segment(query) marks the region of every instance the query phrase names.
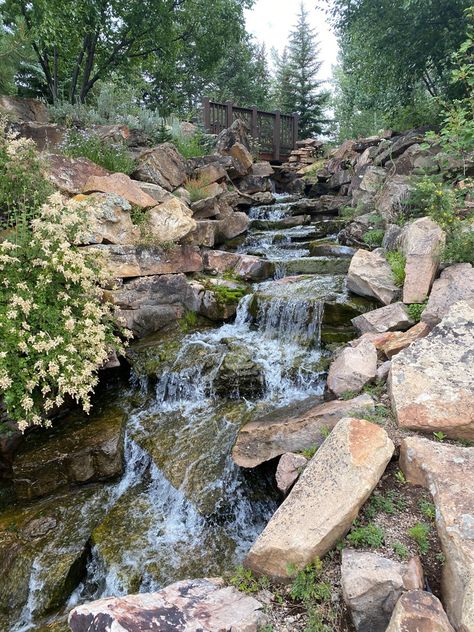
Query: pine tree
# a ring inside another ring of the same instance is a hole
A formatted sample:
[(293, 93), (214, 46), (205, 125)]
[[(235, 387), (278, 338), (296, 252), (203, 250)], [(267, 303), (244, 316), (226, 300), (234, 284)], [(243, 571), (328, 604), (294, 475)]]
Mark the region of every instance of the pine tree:
[(319, 46), (315, 30), (310, 27), (308, 13), (303, 2), (301, 2), (297, 23), (290, 35), (287, 55), (288, 59), (281, 69), (283, 81), (281, 88), (281, 106), (285, 111), (298, 113), (300, 117), (300, 134), (302, 138), (322, 133), (324, 121), (324, 109), (330, 95), (321, 89), (322, 81), (318, 79), (318, 74), (322, 64), (319, 58)]
[(294, 101), (292, 97), (292, 91), (290, 85), (291, 70), (290, 70), (288, 58), (288, 50), (286, 46), (280, 56), (275, 48), (272, 52), (275, 68), (275, 73), (273, 91), (272, 97), (276, 108), (285, 113), (290, 113), (294, 112)]

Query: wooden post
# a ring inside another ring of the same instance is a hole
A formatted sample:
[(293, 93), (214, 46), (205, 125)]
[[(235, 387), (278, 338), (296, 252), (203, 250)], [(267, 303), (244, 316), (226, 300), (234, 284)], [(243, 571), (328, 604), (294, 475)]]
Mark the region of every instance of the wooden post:
[(208, 97), (204, 97), (202, 101), (203, 113), (203, 121), (204, 127), (207, 132), (211, 133), (210, 107), (210, 100)]
[(225, 103), (227, 110), (226, 123), (226, 127), (228, 128), (232, 125), (233, 121), (233, 105), (232, 101), (226, 101)]
[(254, 140), (257, 140), (258, 134), (258, 111), (256, 107), (254, 107), (256, 106), (252, 107), (251, 120), (251, 135)]
[(295, 113), (293, 115), (293, 149), (296, 148), (296, 143), (298, 140), (299, 115)]
[(277, 161), (280, 159), (281, 134), (281, 114), (279, 110), (274, 112), (275, 117), (274, 121), (273, 138), (273, 159)]

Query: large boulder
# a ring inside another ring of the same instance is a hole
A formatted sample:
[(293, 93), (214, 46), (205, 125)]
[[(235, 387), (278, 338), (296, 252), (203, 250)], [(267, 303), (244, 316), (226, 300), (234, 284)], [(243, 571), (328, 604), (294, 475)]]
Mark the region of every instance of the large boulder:
[(82, 243), (86, 245), (91, 244), (118, 244), (127, 245), (134, 244), (139, 236), (139, 228), (133, 224), (131, 216), (131, 204), (120, 196), (103, 193), (96, 193), (88, 196), (81, 195), (74, 198), (74, 203), (84, 206), (89, 216), (88, 232), (83, 238)]
[(19, 132), (20, 136), (26, 138), (33, 140), (39, 152), (56, 150), (63, 144), (67, 136), (68, 130), (65, 126), (49, 123), (42, 123), (30, 121), (25, 121), (14, 125), (14, 129)]
[(361, 334), (368, 333), (382, 333), (388, 331), (405, 330), (414, 325), (414, 321), (410, 317), (404, 304), (400, 302), (398, 302), (360, 315), (352, 319), (352, 323)]
[(250, 468), (288, 452), (298, 452), (322, 444), (326, 435), (341, 419), (349, 414), (357, 414), (362, 417), (373, 412), (375, 406), (372, 399), (369, 395), (365, 394), (346, 401), (339, 401), (321, 402), (313, 397), (299, 403), (295, 403), (272, 412), (243, 426), (239, 433), (232, 451), (232, 458), (238, 466)]
[(364, 296), (372, 297), (377, 299), (385, 305), (392, 303), (399, 294), (399, 288), (395, 285), (392, 272), (390, 266), (386, 260), (382, 249), (377, 249), (371, 252), (364, 250), (358, 250), (352, 259), (348, 272), (347, 283), (348, 289), (357, 294)]
[(127, 246), (117, 245), (104, 245), (90, 246), (106, 254), (106, 262), (111, 274), (116, 278), (125, 278), (169, 274), (199, 272), (203, 269), (202, 258), (198, 248), (192, 246), (176, 245), (171, 248)]
[(403, 288), (403, 303), (421, 303), (426, 300), (437, 272), (442, 248), (445, 242), (445, 234), (438, 224), (428, 217), (422, 217), (407, 225), (404, 229), (400, 239), (401, 249), (406, 256), (405, 275), (405, 280)]
[(456, 630), (467, 632), (474, 629), (474, 545), (473, 528), (474, 488), (471, 483), (474, 479), (474, 448), (468, 448), (442, 444), (418, 437), (407, 437), (402, 442), (400, 450), (400, 466), (409, 483), (422, 486), (430, 490), (436, 509), (436, 524), (445, 560), (442, 570), (442, 589), (443, 601), (451, 623)]
[(237, 254), (224, 251), (210, 250), (203, 253), (203, 265), (205, 271), (214, 274), (223, 274), (231, 271), (234, 275), (247, 280), (257, 281), (266, 279), (272, 276), (274, 272), (274, 267), (272, 263), (256, 256)]
[(375, 379), (377, 370), (377, 351), (373, 343), (369, 340), (365, 340), (354, 347), (347, 347), (340, 352), (336, 358), (331, 364), (328, 375), (327, 382), (328, 389), (337, 396), (339, 396), (349, 391), (358, 392), (368, 383)]
[(394, 445), (383, 428), (363, 420), (344, 418), (339, 422), (308, 465), (299, 480), (252, 547), (245, 560), (245, 565), (260, 574), (266, 574), (279, 579), (288, 578), (290, 564), (301, 570), (317, 557), (321, 557), (335, 545), (348, 531), (360, 508), (379, 481), (394, 451)]
[(114, 173), (106, 176), (90, 176), (83, 187), (83, 193), (89, 193), (102, 192), (121, 196), (131, 204), (142, 208), (146, 208), (156, 206), (156, 202), (154, 198), (141, 189), (141, 187), (125, 174), (121, 173)]
[(146, 242), (150, 242), (156, 245), (178, 241), (188, 235), (197, 228), (196, 220), (192, 216), (192, 210), (183, 202), (175, 196), (171, 197), (148, 211), (147, 211), (144, 229)]
[(123, 465), (124, 415), (120, 410), (110, 411), (106, 414), (95, 415), (86, 423), (83, 419), (75, 420), (63, 420), (51, 431), (37, 435), (29, 435), (17, 455), (13, 463), (13, 483), (17, 498), (28, 500), (51, 494), (62, 488), (112, 478), (121, 474)]
[(241, 192), (245, 194), (250, 195), (261, 192), (266, 192), (271, 191), (272, 187), (271, 183), (269, 178), (251, 175), (247, 175), (238, 181), (238, 187)]
[(256, 632), (266, 621), (262, 604), (252, 597), (224, 584), (221, 579), (197, 579), (177, 582), (157, 592), (97, 600), (77, 607), (70, 613), (68, 621), (72, 632), (147, 632), (152, 630), (156, 632), (190, 632), (194, 631), (207, 632), (220, 632), (226, 630), (234, 632)]
[(5, 115), (10, 121), (30, 121), (40, 123), (49, 123), (49, 118), (48, 110), (44, 102), (36, 99), (28, 98), (23, 98), (14, 96), (0, 95), (0, 113)]
[(218, 136), (216, 142), (216, 153), (223, 155), (228, 155), (232, 147), (237, 143), (244, 145), (247, 149), (249, 146), (249, 139), (248, 141), (249, 128), (243, 120), (238, 118), (232, 123), (230, 127), (223, 130)]
[(221, 244), (228, 240), (232, 239), (245, 232), (248, 228), (250, 220), (247, 214), (243, 212), (232, 212), (222, 219), (220, 219), (216, 222), (215, 241), (216, 245)]
[(433, 594), (420, 590), (413, 590), (403, 594), (399, 600), (394, 610), (388, 627), (385, 632), (455, 632), (448, 619), (441, 603)]
[(389, 392), (398, 423), (401, 427), (426, 432), (441, 431), (453, 438), (474, 439), (474, 364), (472, 354), (474, 346), (474, 308), (462, 302), (452, 307), (445, 318), (431, 332), (428, 336), (415, 342), (393, 358), (389, 379)]
[(402, 563), (391, 560), (374, 553), (344, 549), (342, 553), (341, 574), (341, 581), (344, 600), (351, 613), (352, 619), (357, 632), (385, 632), (396, 604), (401, 595), (408, 590), (422, 590), (424, 585), (423, 572), (419, 558), (413, 558), (407, 563)]
[(443, 271), (439, 279), (435, 280), (431, 291), (426, 309), (423, 312), (421, 320), (432, 327), (438, 324), (447, 313), (453, 304), (460, 301), (465, 301), (474, 308), (474, 268), (468, 263), (462, 263), (450, 266)]
[(57, 154), (48, 154), (47, 159), (46, 176), (53, 185), (62, 192), (71, 195), (81, 194), (83, 188), (88, 179), (93, 176), (102, 177), (109, 175), (109, 172), (105, 169), (85, 158), (72, 158)]
[(384, 165), (388, 163), (388, 167), (392, 166), (394, 160), (400, 156), (411, 146), (424, 141), (424, 134), (426, 130), (410, 130), (410, 131), (402, 135), (393, 138), (391, 142), (388, 142), (386, 146), (381, 148), (374, 160), (374, 165)]
[(179, 153), (175, 146), (170, 143), (163, 143), (153, 148), (144, 150), (137, 158), (136, 167), (133, 173), (133, 177), (138, 180), (159, 185), (165, 189), (171, 191), (179, 187), (184, 183), (188, 176), (188, 166), (185, 159)]
[(375, 198), (375, 208), (384, 219), (388, 222), (394, 222), (400, 215), (413, 189), (409, 176), (399, 175), (393, 175), (386, 180), (382, 188)]

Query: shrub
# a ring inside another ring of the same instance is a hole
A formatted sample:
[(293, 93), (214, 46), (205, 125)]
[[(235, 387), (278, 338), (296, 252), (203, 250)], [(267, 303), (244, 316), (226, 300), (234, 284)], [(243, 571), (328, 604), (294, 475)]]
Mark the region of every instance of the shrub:
[(122, 143), (114, 143), (100, 138), (97, 134), (87, 131), (80, 131), (73, 128), (67, 135), (63, 148), (63, 152), (67, 155), (74, 158), (82, 157), (86, 158), (112, 172), (119, 172), (127, 174), (131, 173), (134, 167), (134, 161), (126, 146)]
[(429, 544), (428, 537), (430, 530), (429, 524), (421, 523), (417, 523), (407, 531), (408, 535), (417, 543), (420, 553), (424, 555), (428, 553), (430, 547)]
[(429, 215), (435, 221), (445, 230), (449, 230), (456, 220), (456, 210), (458, 202), (456, 192), (450, 187), (440, 182), (435, 178), (426, 176), (419, 180), (414, 191), (410, 197), (410, 204), (417, 216)]
[(347, 539), (354, 547), (365, 547), (376, 548), (381, 547), (384, 543), (385, 535), (382, 529), (370, 522), (367, 526), (353, 528), (351, 532), (348, 534)]
[(421, 320), (421, 317), (427, 306), (427, 302), (422, 303), (414, 303), (407, 306), (406, 305), (406, 309), (411, 319), (417, 323)]
[(240, 565), (236, 569), (234, 575), (230, 578), (229, 583), (240, 591), (249, 594), (255, 593), (262, 589), (267, 589), (270, 584), (269, 579), (265, 576), (258, 578), (253, 574), (252, 570), (246, 568)]
[(17, 134), (8, 130), (6, 119), (0, 118), (0, 219), (11, 225), (18, 209), (22, 208), (23, 213), (30, 208), (32, 213), (43, 204), (53, 191), (52, 187), (43, 175), (44, 167), (34, 142), (30, 139), (18, 138)]
[(436, 510), (434, 504), (424, 499), (421, 499), (418, 504), (419, 504), (419, 508), (422, 514), (427, 518), (434, 521), (436, 516)]
[(409, 555), (409, 552), (406, 546), (402, 543), (398, 541), (394, 541), (392, 545), (392, 548), (394, 552), (400, 559), (404, 560), (408, 559)]
[(405, 278), (405, 270), (406, 260), (405, 256), (401, 253), (397, 251), (390, 251), (385, 254), (387, 260), (391, 268), (395, 284), (399, 287), (403, 286)]
[(313, 563), (308, 565), (302, 570), (295, 572), (290, 568), (291, 574), (293, 578), (290, 590), (290, 595), (292, 599), (308, 604), (313, 601), (329, 601), (331, 597), (331, 588), (329, 584), (325, 582), (318, 581), (320, 575), (322, 570), (322, 561), (318, 558)]
[(205, 177), (201, 176), (202, 177), (189, 179), (185, 182), (184, 187), (188, 191), (190, 198), (190, 202), (193, 203), (205, 198), (209, 195), (208, 188), (210, 184), (209, 179)]
[(372, 247), (378, 247), (382, 245), (383, 240), (385, 232), (381, 229), (370, 229), (363, 237), (363, 242)]
[(192, 136), (186, 135), (177, 130), (175, 125), (172, 131), (172, 141), (182, 156), (187, 159), (207, 155), (210, 153), (211, 149), (206, 142), (205, 135), (199, 131)]
[(18, 424), (19, 429), (23, 431), (30, 425), (49, 425), (48, 416), (69, 397), (81, 404), (87, 413), (90, 408), (90, 395), (98, 381), (97, 372), (107, 359), (112, 350), (122, 352), (123, 345), (114, 331), (115, 324), (113, 306), (103, 302), (100, 284), (109, 281), (98, 254), (79, 249), (76, 245), (87, 228), (87, 215), (78, 202), (65, 207), (60, 195), (55, 193), (41, 210), (38, 218), (18, 231), (15, 241), (0, 242), (0, 268), (2, 279), (2, 292), (0, 296), (0, 386), (8, 416)]
[(456, 225), (447, 237), (446, 247), (443, 252), (443, 260), (451, 263), (462, 262), (474, 264), (474, 230), (463, 230), (460, 225)]

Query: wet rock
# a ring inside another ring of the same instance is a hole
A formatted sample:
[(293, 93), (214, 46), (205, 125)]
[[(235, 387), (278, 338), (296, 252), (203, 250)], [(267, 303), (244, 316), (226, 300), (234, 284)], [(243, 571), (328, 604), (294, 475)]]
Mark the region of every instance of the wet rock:
[(440, 254), (445, 242), (445, 234), (438, 224), (428, 217), (423, 217), (416, 220), (404, 228), (400, 238), (401, 248), (406, 257), (405, 274), (405, 280), (403, 288), (403, 303), (422, 303), (428, 296), (438, 269)]
[(233, 399), (261, 397), (265, 386), (264, 381), (263, 368), (252, 357), (250, 350), (243, 345), (232, 341), (228, 342), (229, 350), (224, 357), (220, 365), (217, 377), (214, 383), (214, 387), (217, 394), (221, 396)]
[(383, 187), (375, 199), (375, 208), (384, 219), (388, 222), (395, 222), (402, 210), (404, 205), (413, 189), (409, 176), (397, 175), (388, 177)]
[(466, 302), (474, 308), (474, 268), (468, 263), (461, 263), (450, 266), (443, 271), (439, 279), (435, 280), (429, 298), (427, 306), (421, 317), (422, 321), (433, 327), (439, 323), (448, 312), (452, 305), (461, 300)]
[(431, 329), (429, 326), (421, 322), (415, 325), (405, 332), (391, 332), (380, 344), (376, 344), (377, 349), (379, 349), (390, 359), (404, 349), (408, 347), (417, 340), (425, 337), (430, 333)]
[(407, 437), (402, 442), (400, 452), (400, 466), (409, 483), (426, 487), (432, 495), (436, 510), (436, 524), (443, 552), (446, 559), (442, 569), (442, 595), (447, 614), (454, 628), (464, 632), (474, 628), (474, 546), (473, 529), (474, 487), (467, 483), (473, 480), (474, 472), (474, 449), (442, 444), (418, 437)]
[(385, 632), (396, 604), (402, 594), (408, 590), (422, 590), (424, 585), (423, 570), (419, 558), (413, 558), (407, 563), (400, 563), (383, 557), (375, 553), (361, 552), (349, 549), (342, 550), (341, 579), (344, 600), (351, 613), (352, 619), (357, 632)]
[(355, 249), (345, 246), (338, 245), (333, 242), (319, 242), (315, 241), (310, 243), (310, 255), (314, 257), (323, 256), (346, 257), (351, 257), (356, 253)]
[(51, 154), (47, 156), (46, 176), (51, 183), (62, 192), (71, 195), (75, 195), (81, 193), (86, 182), (92, 176), (103, 177), (109, 175), (108, 171), (85, 158), (71, 158), (66, 156), (55, 154)]
[(417, 341), (393, 358), (389, 381), (389, 392), (398, 423), (401, 427), (426, 432), (442, 431), (450, 437), (457, 438), (474, 439), (474, 364), (473, 360), (474, 338), (474, 309), (465, 303), (461, 302), (452, 307), (441, 323), (436, 326), (427, 337)]
[(414, 325), (414, 321), (410, 317), (404, 304), (399, 302), (363, 314), (352, 319), (352, 323), (361, 334), (370, 332), (381, 333), (388, 331), (405, 330)]
[[(208, 279), (204, 285), (198, 281), (190, 281), (191, 286), (195, 292), (196, 298), (198, 302), (197, 313), (213, 321), (223, 321), (228, 320), (236, 314), (238, 303), (242, 294), (246, 292), (246, 287), (225, 279)], [(232, 294), (232, 290), (237, 290), (237, 295)], [(237, 296), (240, 298), (233, 298)]]
[(273, 194), (269, 191), (265, 192), (254, 193), (251, 197), (253, 201), (253, 205), (270, 205), (275, 202), (275, 198)]
[(236, 254), (223, 251), (214, 250), (203, 253), (203, 265), (206, 272), (222, 274), (226, 272), (232, 272), (236, 276), (248, 280), (259, 281), (271, 277), (274, 271), (274, 267), (272, 263), (255, 256)]
[(365, 394), (350, 400), (323, 402), (313, 397), (303, 401), (286, 406), (248, 423), (241, 428), (232, 452), (232, 458), (238, 466), (250, 468), (288, 452), (298, 452), (322, 444), (326, 435), (341, 419), (349, 414), (357, 414), (363, 417), (364, 413), (371, 413), (374, 409), (374, 404), (372, 399), (369, 395)]
[(84, 236), (82, 243), (86, 245), (95, 244), (134, 244), (138, 237), (140, 231), (133, 223), (131, 217), (131, 204), (121, 196), (104, 193), (95, 193), (87, 196), (81, 195), (74, 197), (74, 202), (80, 206), (84, 205), (89, 217), (88, 229), (90, 232)]
[(378, 482), (394, 451), (394, 447), (385, 430), (364, 420), (344, 418), (337, 425), (310, 462), (286, 499), (276, 512), (249, 552), (245, 561), (246, 566), (261, 574), (266, 574), (276, 578), (284, 579), (288, 577), (288, 564), (294, 564), (298, 570), (330, 550), (349, 529), (359, 510)]
[(169, 143), (163, 143), (153, 148), (144, 150), (137, 158), (136, 167), (132, 175), (137, 180), (156, 184), (162, 187), (168, 191), (171, 191), (181, 186), (185, 181), (188, 175), (188, 167), (186, 161), (179, 153), (173, 144)]
[(62, 488), (113, 478), (121, 474), (123, 465), (124, 416), (121, 410), (116, 410), (103, 415), (93, 416), (91, 420), (81, 421), (72, 424), (63, 419), (52, 431), (44, 432), (40, 435), (29, 435), (13, 461), (13, 483), (17, 499), (31, 499), (49, 495)]
[(128, 630), (135, 632), (144, 632), (152, 629), (158, 632), (167, 632), (173, 630), (177, 632), (219, 632), (223, 630), (232, 630), (232, 632), (256, 632), (266, 621), (262, 604), (252, 597), (244, 594), (229, 586), (225, 586), (223, 581), (218, 579), (198, 579), (178, 582), (154, 593), (131, 595), (125, 597), (104, 599), (77, 607), (69, 614), (69, 626), (73, 632), (107, 632), (112, 629), (118, 632)]
[(275, 476), (278, 489), (286, 496), (293, 485), (298, 479), (308, 460), (305, 456), (289, 452), (284, 454), (283, 454), (279, 460)]
[(106, 253), (107, 266), (115, 278), (124, 278), (157, 275), (199, 272), (203, 270), (203, 261), (198, 248), (185, 245), (175, 245), (171, 248), (130, 246), (112, 245), (95, 245), (87, 249), (96, 249)]
[(196, 222), (193, 218), (191, 209), (183, 202), (178, 198), (173, 196), (159, 205), (147, 211), (145, 224), (146, 238), (156, 245), (165, 243), (178, 241), (189, 234), (196, 229)]
[(350, 260), (348, 257), (339, 257), (306, 257), (299, 259), (295, 259), (285, 260), (278, 262), (280, 268), (284, 271), (285, 275), (312, 274), (325, 274), (329, 275), (344, 274), (349, 270)]
[(342, 196), (330, 196), (328, 195), (315, 198), (302, 198), (291, 204), (290, 210), (291, 209), (292, 214), (307, 213), (314, 215), (321, 214), (337, 214), (340, 209), (349, 203), (350, 199)]
[(455, 632), (448, 619), (440, 601), (431, 593), (425, 592), (421, 590), (415, 590), (404, 593), (397, 603), (392, 615), (389, 625), (386, 629), (386, 632), (409, 632), (412, 630), (415, 632)]
[(328, 389), (337, 396), (339, 396), (349, 391), (358, 392), (362, 389), (364, 385), (374, 380), (376, 376), (377, 368), (377, 351), (373, 343), (367, 340), (362, 342), (355, 347), (345, 347), (331, 364), (328, 375), (327, 382)]
[(395, 284), (390, 266), (385, 258), (382, 249), (377, 249), (371, 252), (363, 250), (358, 250), (351, 261), (348, 273), (347, 283), (348, 289), (357, 294), (376, 298), (385, 305), (392, 303), (399, 294), (399, 290)]
[(245, 232), (248, 228), (250, 221), (246, 213), (240, 212), (231, 212), (229, 215), (222, 219), (218, 220), (215, 235), (215, 239), (216, 245), (221, 244), (228, 240), (232, 239)]
[(130, 204), (143, 208), (147, 208), (156, 206), (156, 202), (154, 198), (146, 193), (128, 176), (122, 173), (114, 173), (106, 176), (90, 176), (87, 180), (83, 188), (83, 193), (93, 193), (98, 192), (107, 193), (120, 196), (127, 200)]

